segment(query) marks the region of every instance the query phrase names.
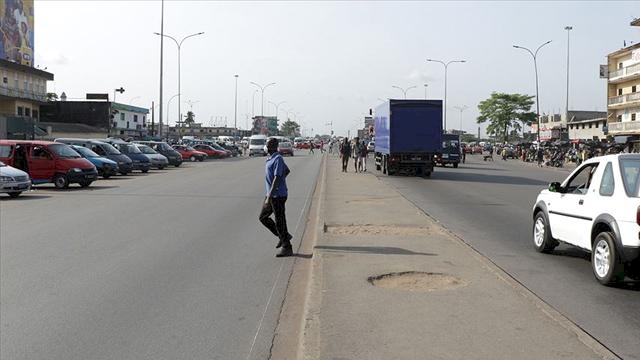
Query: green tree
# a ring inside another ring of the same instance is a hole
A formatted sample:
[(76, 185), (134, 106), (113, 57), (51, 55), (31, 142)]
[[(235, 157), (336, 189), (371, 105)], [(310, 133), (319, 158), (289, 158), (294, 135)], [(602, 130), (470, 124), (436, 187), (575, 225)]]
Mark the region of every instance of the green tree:
[(285, 136), (295, 136), (298, 132), (300, 127), (295, 121), (287, 120), (281, 125), (281, 129), (280, 130), (282, 135)]
[(50, 92), (46, 94), (47, 100), (49, 102), (54, 102), (59, 100), (57, 99), (59, 99), (57, 94), (52, 92)]
[(508, 141), (509, 129), (516, 131), (516, 134), (524, 128), (524, 125), (529, 125), (536, 120), (536, 114), (531, 112), (531, 108), (534, 103), (533, 96), (518, 94), (513, 94), (499, 93), (493, 92), (491, 97), (479, 103), (478, 108), (481, 114), (477, 119), (477, 124), (488, 122), (487, 133), (503, 139), (504, 142)]
[(194, 131), (193, 127), (192, 127), (195, 122), (195, 115), (192, 111), (188, 111), (184, 122), (186, 126), (190, 128), (191, 131), (191, 135), (194, 135)]

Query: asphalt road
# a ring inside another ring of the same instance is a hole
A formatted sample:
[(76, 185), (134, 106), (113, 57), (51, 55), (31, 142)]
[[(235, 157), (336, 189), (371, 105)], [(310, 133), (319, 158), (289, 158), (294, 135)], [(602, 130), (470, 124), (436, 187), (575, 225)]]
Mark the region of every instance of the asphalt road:
[(484, 162), (480, 156), (467, 156), (467, 162), (456, 169), (438, 167), (429, 179), (401, 176), (386, 177), (377, 172), (381, 179), (395, 187), (408, 199), (457, 235), (504, 270), (543, 300), (559, 311), (623, 359), (640, 359), (640, 286), (636, 283), (629, 283), (616, 288), (602, 286), (595, 279), (592, 273), (589, 253), (564, 245), (559, 246), (551, 255), (537, 253), (533, 248), (531, 210), (538, 192), (552, 181), (562, 181), (568, 174), (568, 170), (539, 168), (515, 160)]
[[(276, 239), (256, 220), (264, 195), (264, 157), (185, 163), (182, 167), (99, 180), (86, 190), (75, 186), (63, 191), (43, 186), (16, 199), (0, 198), (0, 359), (79, 359), (264, 359), (268, 356), (282, 301), (294, 258), (280, 259), (274, 258)], [(290, 195), (287, 205), (288, 222), (295, 249), (299, 243), (320, 164), (320, 154), (309, 156), (305, 152), (286, 160), (292, 172), (288, 179)]]

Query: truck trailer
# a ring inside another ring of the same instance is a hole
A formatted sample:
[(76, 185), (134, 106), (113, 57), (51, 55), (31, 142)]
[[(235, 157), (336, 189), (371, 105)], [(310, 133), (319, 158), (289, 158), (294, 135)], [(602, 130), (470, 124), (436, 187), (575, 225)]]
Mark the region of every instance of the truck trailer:
[(375, 158), (376, 170), (381, 171), (385, 174), (392, 175), (401, 172), (424, 176), (430, 176), (434, 166), (434, 155), (440, 151), (442, 143), (442, 100), (400, 100), (390, 99), (376, 108), (374, 117), (375, 139)]

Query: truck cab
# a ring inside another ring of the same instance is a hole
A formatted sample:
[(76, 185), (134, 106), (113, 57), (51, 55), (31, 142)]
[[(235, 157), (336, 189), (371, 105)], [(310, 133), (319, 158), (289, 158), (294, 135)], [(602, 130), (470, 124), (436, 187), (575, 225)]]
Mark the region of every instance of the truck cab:
[(458, 134), (442, 134), (442, 146), (441, 150), (436, 153), (434, 159), (435, 163), (444, 167), (448, 164), (452, 164), (454, 168), (457, 168), (461, 160), (461, 156), (460, 137)]

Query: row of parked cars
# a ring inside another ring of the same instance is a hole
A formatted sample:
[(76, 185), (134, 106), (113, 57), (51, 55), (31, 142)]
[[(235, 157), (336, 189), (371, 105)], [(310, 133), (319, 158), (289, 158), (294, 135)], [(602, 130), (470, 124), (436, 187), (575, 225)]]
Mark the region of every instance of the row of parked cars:
[(208, 145), (195, 145), (200, 150), (184, 145), (171, 146), (165, 142), (155, 141), (143, 141), (127, 142), (118, 138), (95, 139), (59, 138), (54, 141), (24, 140), (0, 140), (0, 193), (6, 193), (15, 198), (35, 184), (53, 183), (56, 188), (66, 188), (72, 183), (76, 183), (83, 187), (87, 187), (99, 177), (108, 178), (117, 174), (125, 175), (135, 171), (146, 173), (152, 168), (162, 169), (168, 166), (180, 166), (184, 160), (202, 161), (208, 158), (219, 158), (232, 156), (230, 151), (218, 150)]

